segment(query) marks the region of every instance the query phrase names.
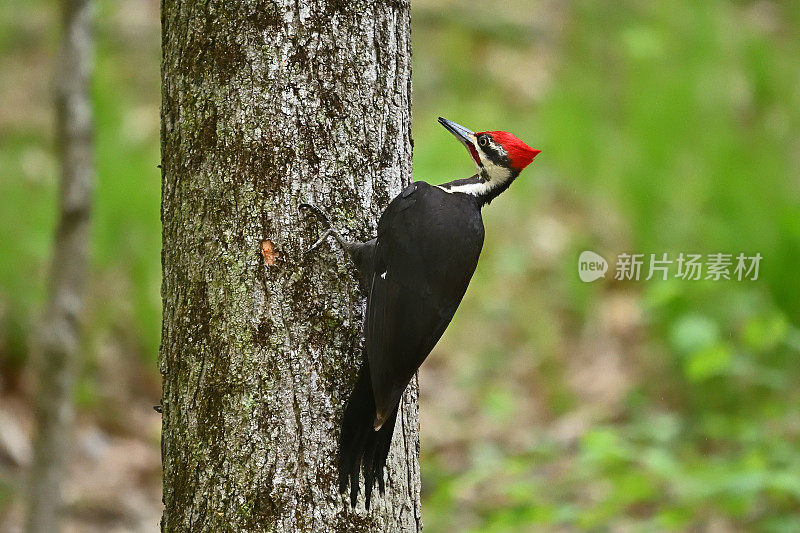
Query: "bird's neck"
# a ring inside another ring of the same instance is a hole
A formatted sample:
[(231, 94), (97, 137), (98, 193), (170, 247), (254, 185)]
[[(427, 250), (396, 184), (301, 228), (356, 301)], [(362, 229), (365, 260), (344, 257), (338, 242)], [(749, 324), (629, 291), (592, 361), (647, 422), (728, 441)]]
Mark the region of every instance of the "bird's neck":
[(481, 207), (487, 205), (496, 197), (507, 189), (517, 176), (519, 172), (508, 171), (502, 175), (491, 175), (483, 168), (480, 173), (468, 178), (455, 180), (444, 184), (438, 185), (439, 188), (449, 193), (461, 193), (470, 195), (475, 197)]

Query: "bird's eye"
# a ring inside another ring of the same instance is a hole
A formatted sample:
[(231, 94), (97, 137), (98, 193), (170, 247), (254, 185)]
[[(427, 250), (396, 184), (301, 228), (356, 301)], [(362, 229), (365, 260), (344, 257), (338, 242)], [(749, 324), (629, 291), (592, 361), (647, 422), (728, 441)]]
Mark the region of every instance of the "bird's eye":
[(478, 139), (478, 142), (481, 147), (483, 147), (487, 146), (488, 142), (487, 138), (484, 136), (483, 136)]

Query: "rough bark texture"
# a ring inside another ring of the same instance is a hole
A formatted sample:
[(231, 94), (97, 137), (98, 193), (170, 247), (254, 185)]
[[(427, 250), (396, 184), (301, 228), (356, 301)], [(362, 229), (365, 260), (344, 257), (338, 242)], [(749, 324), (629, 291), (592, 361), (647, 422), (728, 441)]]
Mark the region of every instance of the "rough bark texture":
[(352, 267), (336, 247), (307, 257), (301, 253), (317, 236), (316, 226), (295, 211), (302, 200), (322, 206), (349, 238), (365, 240), (373, 236), (379, 214), (411, 179), (409, 2), (405, 1), (239, 0), (162, 0), (163, 333), (160, 362), (163, 379), (163, 417), (164, 531), (418, 531), (420, 527), (416, 386), (408, 387), (398, 419), (387, 477), (386, 497), (375, 496), (370, 512), (365, 511), (362, 499), (354, 511), (336, 489), (336, 451), (343, 404), (354, 384), (361, 355), (363, 304)]
[(34, 459), (30, 483), (28, 531), (50, 533), (59, 529), (59, 512), (61, 504), (61, 484), (74, 416), (72, 392), (75, 365), (80, 345), (79, 325), (83, 307), (88, 265), (91, 210), (94, 177), (91, 104), (89, 84), (92, 66), (91, 0), (62, 0), (62, 40), (56, 70), (56, 139), (61, 159), (61, 174), (59, 213), (55, 237), (49, 301), (42, 327), (36, 355), (38, 386), (36, 402), (37, 434), (34, 446)]

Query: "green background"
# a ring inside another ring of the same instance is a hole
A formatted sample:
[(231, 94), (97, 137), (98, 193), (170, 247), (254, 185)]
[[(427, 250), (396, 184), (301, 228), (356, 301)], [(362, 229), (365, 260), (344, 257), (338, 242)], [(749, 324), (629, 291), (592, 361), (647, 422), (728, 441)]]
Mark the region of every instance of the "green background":
[[(486, 246), (472, 285), (450, 329), (421, 370), (423, 518), (427, 531), (630, 530), (800, 531), (800, 320), (800, 3), (760, 1), (483, 2), (418, 0), (413, 3), (414, 75), (414, 177), (435, 183), (468, 176), (474, 169), (464, 149), (435, 120), (441, 115), (475, 130), (508, 130), (543, 152), (508, 191), (485, 210)], [(160, 175), (158, 170), (159, 38), (158, 3), (151, 0), (102, 0), (97, 11), (97, 61), (93, 89), (97, 134), (97, 179), (91, 295), (78, 389), (82, 423), (119, 438), (139, 439), (158, 452), (158, 430), (128, 427), (120, 413), (158, 399), (157, 353), (160, 331)], [(43, 305), (55, 214), (58, 169), (52, 148), (51, 74), (57, 38), (54, 2), (6, 0), (0, 9), (0, 400), (29, 418), (31, 334)], [(614, 281), (613, 259), (620, 253), (760, 253), (764, 258), (756, 281)], [(605, 279), (583, 284), (577, 276), (577, 257), (583, 249), (598, 252), (613, 264)], [(0, 516), (13, 516), (18, 476), (0, 469)], [(134, 483), (158, 490), (158, 462)]]

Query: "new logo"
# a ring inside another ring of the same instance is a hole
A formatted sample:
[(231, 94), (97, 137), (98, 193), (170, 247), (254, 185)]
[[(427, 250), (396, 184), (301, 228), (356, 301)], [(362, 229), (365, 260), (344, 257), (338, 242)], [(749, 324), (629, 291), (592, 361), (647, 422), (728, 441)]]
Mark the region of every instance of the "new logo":
[(584, 251), (579, 255), (578, 266), (578, 273), (582, 282), (592, 282), (604, 276), (608, 269), (608, 263), (602, 256), (592, 251)]

